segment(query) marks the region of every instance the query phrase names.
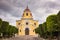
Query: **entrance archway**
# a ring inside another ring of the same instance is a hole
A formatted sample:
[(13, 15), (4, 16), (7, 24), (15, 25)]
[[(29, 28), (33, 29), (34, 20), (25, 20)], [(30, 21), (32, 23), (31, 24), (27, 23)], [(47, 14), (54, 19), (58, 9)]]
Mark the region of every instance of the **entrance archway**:
[(25, 35), (29, 35), (29, 28), (26, 28), (25, 31)]

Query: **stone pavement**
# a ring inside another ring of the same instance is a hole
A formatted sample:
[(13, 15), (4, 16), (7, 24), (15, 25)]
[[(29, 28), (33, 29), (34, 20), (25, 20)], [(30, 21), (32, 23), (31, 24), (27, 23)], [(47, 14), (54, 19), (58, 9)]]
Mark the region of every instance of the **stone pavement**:
[[(10, 38), (2, 39), (0, 39), (1, 40), (47, 40), (49, 39), (45, 39), (38, 37), (26, 35), (27, 36), (18, 36)], [(54, 40), (58, 40), (56, 39), (51, 39)]]
[(39, 37), (28, 36), (29, 35), (25, 36), (20, 36), (11, 38), (5, 39), (0, 39), (1, 40), (43, 40), (38, 38)]

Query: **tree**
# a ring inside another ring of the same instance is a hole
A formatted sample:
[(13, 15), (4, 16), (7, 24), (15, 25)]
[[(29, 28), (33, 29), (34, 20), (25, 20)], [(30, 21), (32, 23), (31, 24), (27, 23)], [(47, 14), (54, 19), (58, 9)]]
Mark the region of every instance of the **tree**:
[(0, 37), (1, 35), (1, 31), (2, 19), (0, 19)]
[(10, 36), (11, 36), (15, 35), (18, 31), (18, 30), (15, 26), (9, 25), (8, 34)]
[(9, 25), (8, 32), (8, 36), (11, 36), (12, 34), (12, 30), (13, 30), (11, 25)]
[(47, 25), (45, 21), (42, 25), (43, 31), (43, 37), (46, 38), (47, 38)]
[(45, 21), (42, 25), (44, 32), (45, 34), (47, 31), (47, 26)]
[(35, 29), (36, 34), (37, 32), (42, 38), (44, 35), (44, 31), (41, 23), (38, 28)]
[(18, 29), (14, 26), (13, 27), (13, 32), (14, 34), (18, 33)]
[(35, 29), (35, 32), (39, 34), (39, 35), (42, 34), (41, 30), (42, 24), (40, 24), (38, 28)]
[(2, 22), (1, 30), (3, 34), (3, 36), (6, 36), (8, 32), (9, 23), (5, 21)]
[(60, 40), (59, 36), (60, 38), (60, 10), (57, 15), (58, 26), (57, 30), (58, 28), (58, 40)]
[(59, 30), (60, 32), (60, 10), (57, 15), (57, 18)]
[(57, 15), (51, 15), (49, 16), (48, 16), (46, 21), (47, 23), (47, 30), (50, 31), (54, 31), (56, 30), (52, 28), (56, 28), (55, 27), (57, 24)]
[(9, 37), (15, 35), (17, 32), (18, 34), (18, 29), (14, 26), (8, 24), (10, 23), (6, 21), (2, 21), (2, 19), (0, 19), (0, 37), (2, 33), (2, 37)]
[(0, 19), (0, 28), (2, 24), (2, 19)]
[(52, 15), (48, 16), (46, 20), (47, 24), (47, 31), (49, 32), (49, 36), (50, 40), (52, 39), (50, 38), (54, 35), (52, 33), (56, 31), (57, 31), (57, 26), (58, 28), (57, 23), (57, 15)]

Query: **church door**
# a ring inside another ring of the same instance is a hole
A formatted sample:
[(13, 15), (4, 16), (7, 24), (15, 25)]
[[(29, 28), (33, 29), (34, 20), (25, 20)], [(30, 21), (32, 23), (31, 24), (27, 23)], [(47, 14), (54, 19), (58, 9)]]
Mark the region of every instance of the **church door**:
[(26, 28), (25, 31), (25, 35), (29, 35), (29, 28)]

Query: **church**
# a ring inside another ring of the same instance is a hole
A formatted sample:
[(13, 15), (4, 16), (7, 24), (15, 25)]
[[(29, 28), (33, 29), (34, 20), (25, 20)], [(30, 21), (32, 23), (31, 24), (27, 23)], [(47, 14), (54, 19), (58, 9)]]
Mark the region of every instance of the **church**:
[(16, 20), (16, 26), (18, 29), (18, 34), (19, 36), (30, 35), (35, 36), (36, 35), (35, 30), (38, 26), (39, 24), (37, 20), (34, 20), (31, 12), (29, 8), (27, 7), (29, 6), (27, 6), (23, 13), (22, 18), (21, 16), (21, 20)]

